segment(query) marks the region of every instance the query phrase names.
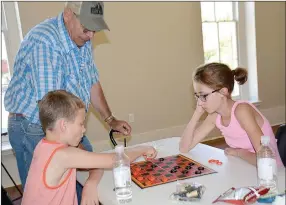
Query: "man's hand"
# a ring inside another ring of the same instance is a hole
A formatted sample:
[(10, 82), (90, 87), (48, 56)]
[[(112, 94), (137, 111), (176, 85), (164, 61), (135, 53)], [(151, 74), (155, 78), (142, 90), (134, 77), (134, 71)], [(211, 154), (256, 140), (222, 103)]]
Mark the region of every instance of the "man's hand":
[(128, 123), (124, 121), (118, 120), (114, 118), (109, 124), (109, 125), (112, 129), (117, 131), (126, 136), (129, 135), (130, 135), (131, 131), (131, 127)]
[(82, 195), (81, 205), (100, 205), (99, 203), (98, 194), (97, 185), (99, 184), (94, 180), (87, 180), (83, 188)]

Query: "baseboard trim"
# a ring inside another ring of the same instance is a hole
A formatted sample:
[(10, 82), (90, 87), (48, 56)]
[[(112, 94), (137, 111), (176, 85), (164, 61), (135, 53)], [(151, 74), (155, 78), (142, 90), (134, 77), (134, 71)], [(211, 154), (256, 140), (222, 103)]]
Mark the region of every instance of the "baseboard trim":
[(283, 124), (285, 123), (285, 105), (283, 106), (279, 106), (272, 108), (265, 109), (261, 109), (261, 113), (266, 117), (272, 126)]

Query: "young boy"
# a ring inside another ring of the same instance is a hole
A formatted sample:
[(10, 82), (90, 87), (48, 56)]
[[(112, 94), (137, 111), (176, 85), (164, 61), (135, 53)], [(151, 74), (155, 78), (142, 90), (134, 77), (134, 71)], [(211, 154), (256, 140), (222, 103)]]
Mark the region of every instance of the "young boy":
[[(88, 204), (99, 204), (97, 196), (97, 185), (103, 173), (101, 169), (113, 167), (115, 153), (108, 153), (104, 154), (89, 152), (77, 148), (85, 130), (84, 124), (85, 118), (85, 105), (80, 99), (72, 94), (61, 90), (48, 92), (39, 103), (39, 115), (41, 123), (46, 135), (38, 144), (34, 152), (33, 158), (28, 175), (23, 198), (22, 205), (74, 205), (78, 204), (76, 192), (76, 169), (94, 169), (93, 175), (90, 176), (84, 187), (81, 204), (87, 205)], [(137, 146), (139, 147), (127, 149), (126, 153), (132, 161), (143, 155), (145, 159), (147, 158), (154, 158), (156, 155), (156, 150), (150, 146)]]

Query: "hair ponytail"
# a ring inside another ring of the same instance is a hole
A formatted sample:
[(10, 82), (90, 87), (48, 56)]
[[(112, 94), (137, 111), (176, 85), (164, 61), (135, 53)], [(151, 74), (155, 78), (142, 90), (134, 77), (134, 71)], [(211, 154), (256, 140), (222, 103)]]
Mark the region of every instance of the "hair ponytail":
[(237, 81), (239, 85), (243, 85), (247, 80), (248, 76), (247, 70), (243, 68), (238, 67), (238, 69), (237, 67), (234, 71), (233, 69), (232, 72), (234, 76), (235, 81)]
[(195, 72), (193, 77), (194, 81), (201, 83), (215, 90), (218, 89), (224, 88), (224, 87), (228, 89), (229, 94), (231, 94), (233, 90), (234, 86), (234, 81), (237, 81), (239, 85), (240, 85), (244, 84), (247, 80), (247, 70), (243, 68), (236, 68), (235, 70), (231, 70), (229, 66), (225, 64), (221, 63), (213, 62), (214, 63), (209, 63), (201, 66), (197, 68)]

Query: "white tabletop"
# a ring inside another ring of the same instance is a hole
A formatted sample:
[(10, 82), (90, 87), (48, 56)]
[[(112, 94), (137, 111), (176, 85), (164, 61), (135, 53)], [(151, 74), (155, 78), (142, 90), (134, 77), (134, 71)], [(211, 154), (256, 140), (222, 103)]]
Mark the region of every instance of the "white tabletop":
[[(218, 173), (182, 180), (185, 182), (197, 182), (205, 186), (206, 190), (202, 198), (197, 204), (211, 204), (218, 196), (232, 187), (254, 186), (257, 185), (257, 171), (255, 167), (238, 158), (225, 156), (223, 150), (212, 147), (203, 144), (199, 144), (187, 154), (184, 155), (210, 168), (214, 169)], [(176, 182), (169, 183), (148, 188), (142, 189), (132, 182), (132, 188), (133, 196), (131, 205), (162, 205), (160, 204), (168, 205), (175, 204), (169, 200), (169, 196), (176, 190)], [(100, 201), (105, 205), (117, 205), (113, 184), (113, 176), (111, 170), (106, 170), (98, 188)], [(164, 157), (172, 155), (179, 154), (179, 137), (173, 137), (143, 144), (154, 145), (158, 151), (158, 157)], [(280, 192), (285, 190), (285, 168), (281, 168), (278, 173), (278, 187)], [(217, 159), (223, 162), (221, 166), (209, 164), (208, 159)], [(78, 180), (83, 183), (87, 179), (87, 174), (80, 173), (78, 176)], [(140, 158), (135, 161), (143, 161), (143, 158)]]

